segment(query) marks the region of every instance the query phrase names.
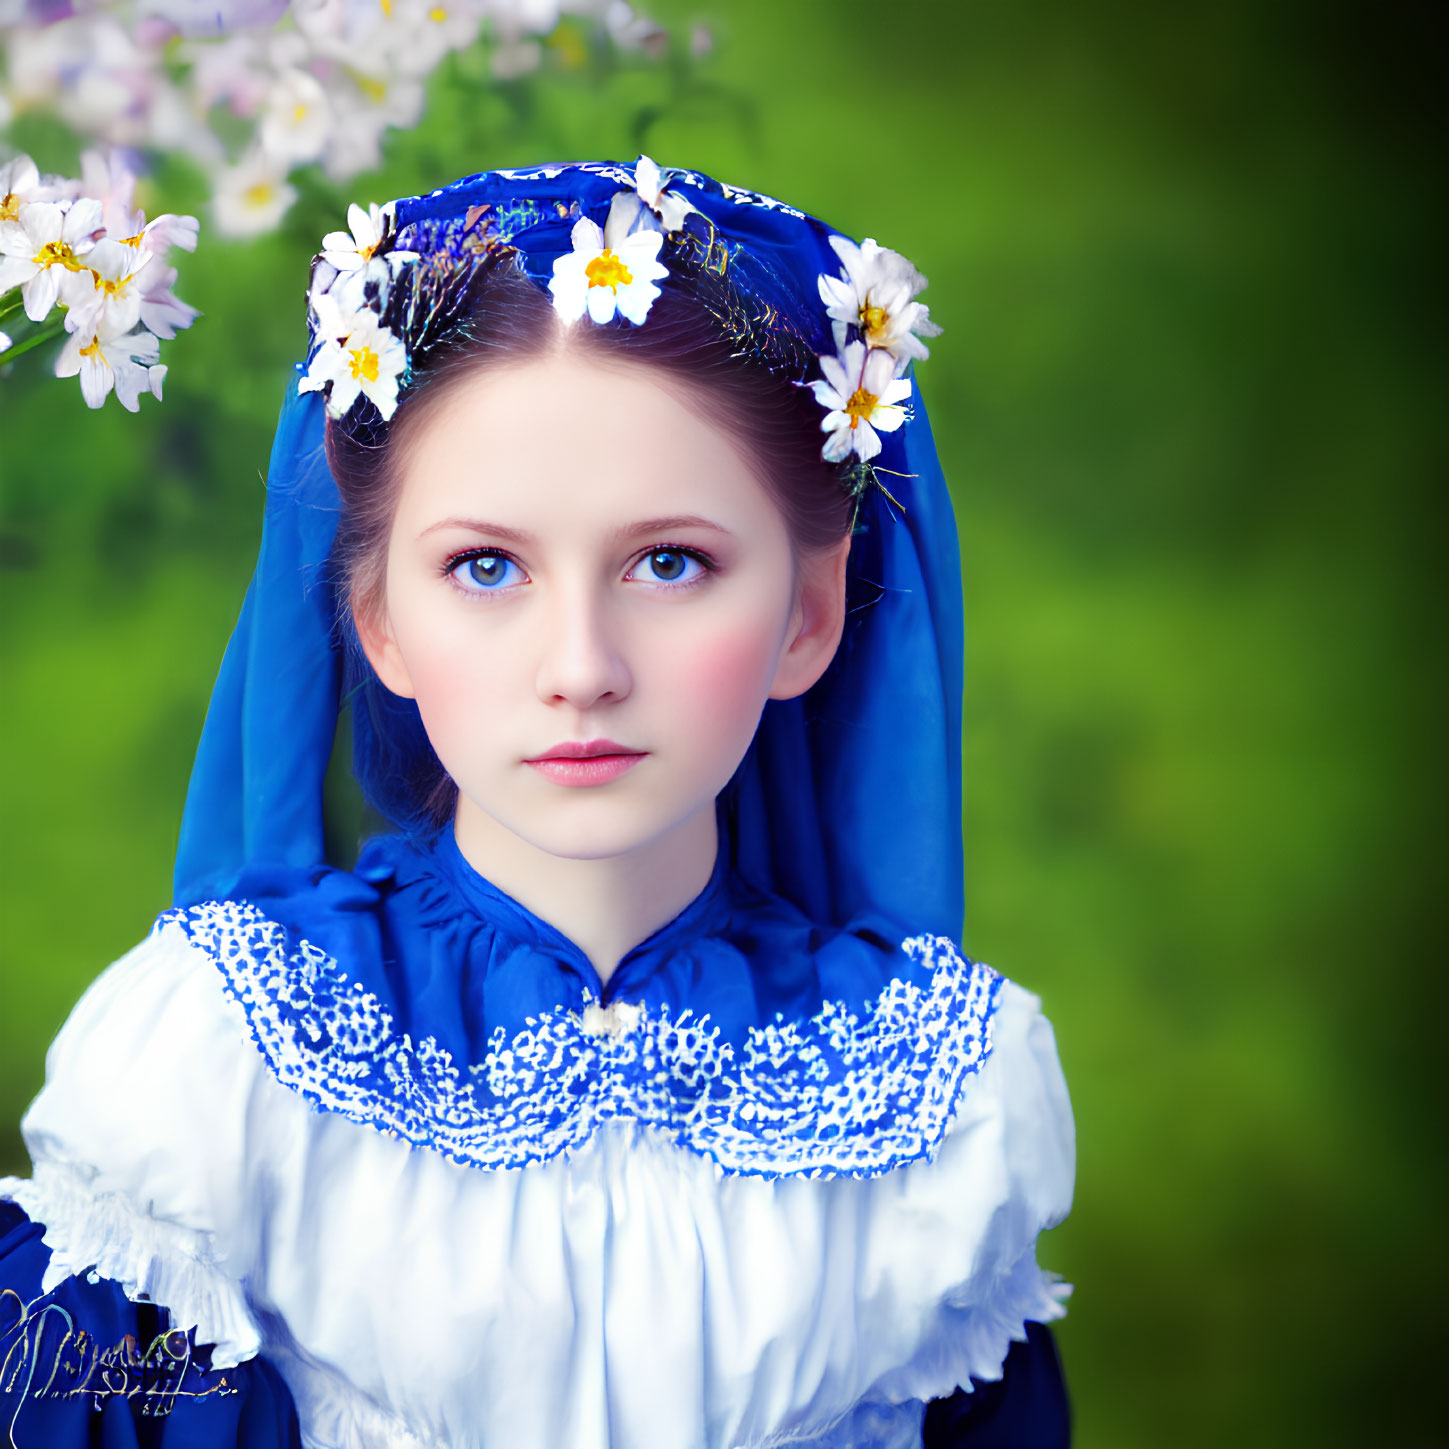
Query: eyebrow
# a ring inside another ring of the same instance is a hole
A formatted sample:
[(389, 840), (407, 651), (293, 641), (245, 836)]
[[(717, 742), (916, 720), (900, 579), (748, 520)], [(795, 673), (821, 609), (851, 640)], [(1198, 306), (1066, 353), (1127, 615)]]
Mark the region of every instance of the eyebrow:
[[(640, 521), (614, 531), (615, 539), (624, 539), (667, 532), (684, 528), (701, 528), (729, 536), (731, 531), (719, 524), (698, 515), (673, 515)], [(434, 523), (420, 533), (420, 538), (445, 528), (455, 528), (497, 537), (522, 544), (536, 542), (536, 536), (526, 531), (477, 519), (458, 517), (449, 517)]]

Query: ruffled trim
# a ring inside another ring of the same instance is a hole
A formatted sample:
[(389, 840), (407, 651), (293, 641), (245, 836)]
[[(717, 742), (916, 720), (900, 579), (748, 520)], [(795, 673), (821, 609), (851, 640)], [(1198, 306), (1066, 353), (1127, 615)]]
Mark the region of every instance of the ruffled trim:
[(956, 1306), (947, 1297), (911, 1359), (878, 1380), (862, 1401), (878, 1397), (894, 1402), (950, 1396), (959, 1387), (971, 1392), (972, 1380), (999, 1381), (1012, 1341), (1025, 1341), (1027, 1322), (1048, 1323), (1065, 1317), (1072, 1286), (1061, 1281), (1060, 1276), (1037, 1265), (1035, 1243), (983, 1291), (973, 1281), (970, 1305)]
[(43, 1226), (43, 1241), (52, 1254), (41, 1284), (46, 1294), (70, 1276), (93, 1272), (117, 1282), (131, 1301), (154, 1303), (167, 1309), (177, 1328), (195, 1328), (197, 1344), (213, 1346), (212, 1367), (228, 1369), (257, 1354), (262, 1340), (239, 1284), (227, 1276), (216, 1263), (208, 1236), (142, 1213), (121, 1193), (94, 1191), (85, 1175), (73, 1167), (55, 1162), (40, 1162), (32, 1179), (0, 1178), (0, 1196), (15, 1201), (33, 1221)]

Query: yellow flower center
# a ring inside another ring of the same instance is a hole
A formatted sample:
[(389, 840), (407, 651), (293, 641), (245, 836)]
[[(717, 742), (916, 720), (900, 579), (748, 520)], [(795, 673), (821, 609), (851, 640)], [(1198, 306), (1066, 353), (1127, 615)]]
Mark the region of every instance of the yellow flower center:
[(889, 316), (887, 309), (871, 305), (868, 297), (859, 309), (859, 325), (866, 338), (873, 343), (875, 338), (885, 331)]
[(63, 241), (56, 241), (43, 245), (33, 258), (34, 263), (44, 268), (57, 264), (61, 265), (72, 271), (78, 271), (84, 269), (70, 246)]
[(448, 17), (448, 13), (443, 6), (439, 5), (430, 9), (427, 13), (429, 19), (437, 23), (443, 23)]
[(308, 107), (303, 103), (299, 103), (294, 104), (292, 119), (294, 125), (300, 125), (308, 113)]
[(138, 245), (144, 242), (145, 236), (144, 232), (123, 240), (122, 245)]
[(103, 279), (91, 268), (97, 290), (101, 291), (110, 296), (114, 296), (131, 281), (134, 273), (118, 280)]
[(268, 205), (274, 197), (275, 188), (272, 183), (264, 182), (259, 182), (243, 190), (242, 197), (245, 204), (252, 207), (262, 207)]
[(388, 17), (391, 17), (393, 5), (392, 0), (380, 0), (380, 4), (383, 14)]
[(348, 349), (351, 362), (351, 369), (353, 378), (375, 383), (378, 377), (380, 359), (378, 354), (368, 347)]
[(850, 427), (854, 430), (863, 419), (868, 421), (879, 401), (878, 396), (869, 393), (861, 386), (851, 397), (846, 404), (845, 411), (850, 416)]
[(91, 357), (104, 361), (101, 353), (99, 337), (97, 338), (89, 345), (79, 349), (79, 355), (85, 357)]
[(18, 196), (14, 193), (7, 193), (0, 201), (0, 221), (17, 221), (20, 202)]
[(607, 249), (601, 255), (588, 263), (584, 269), (590, 287), (606, 286), (616, 291), (620, 285), (629, 285), (632, 281), (632, 275), (616, 253)]

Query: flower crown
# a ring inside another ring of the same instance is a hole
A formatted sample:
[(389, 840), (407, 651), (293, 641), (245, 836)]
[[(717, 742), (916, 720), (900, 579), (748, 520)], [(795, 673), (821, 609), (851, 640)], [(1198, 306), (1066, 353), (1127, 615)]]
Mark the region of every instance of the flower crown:
[(329, 416), (339, 420), (363, 397), (373, 404), (384, 422), (391, 419), (417, 359), (460, 317), (473, 271), (488, 259), (519, 253), (508, 238), (541, 220), (573, 220), (570, 251), (556, 258), (548, 287), (556, 312), (569, 323), (611, 324), (617, 315), (641, 327), (670, 272), (686, 277), (739, 356), (747, 357), (811, 390), (824, 411), (822, 459), (843, 467), (843, 482), (857, 497), (877, 479), (871, 462), (881, 451), (880, 433), (895, 431), (907, 420), (912, 383), (903, 375), (913, 359), (929, 356), (922, 338), (940, 334), (925, 305), (914, 300), (927, 281), (905, 258), (868, 238), (861, 246), (835, 233), (829, 239), (843, 272), (818, 276), (818, 291), (836, 348), (821, 356), (754, 288), (740, 283), (736, 253), (697, 207), (669, 187), (680, 175), (641, 155), (632, 173), (632, 188), (615, 193), (603, 226), (582, 214), (578, 203), (520, 201), (510, 207), (477, 206), (431, 235), (426, 253), (401, 247), (393, 206), (349, 207), (349, 232), (329, 232), (313, 264), (309, 295), (312, 350), (298, 390), (324, 392)]

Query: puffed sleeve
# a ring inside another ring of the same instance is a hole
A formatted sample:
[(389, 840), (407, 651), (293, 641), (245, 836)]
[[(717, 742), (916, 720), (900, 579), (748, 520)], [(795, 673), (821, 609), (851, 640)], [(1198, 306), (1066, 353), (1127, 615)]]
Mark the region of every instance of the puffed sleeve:
[(275, 1368), (261, 1356), (226, 1371), (213, 1369), (192, 1336), (175, 1329), (164, 1307), (130, 1301), (117, 1283), (94, 1273), (64, 1277), (49, 1293), (40, 1288), (51, 1255), (42, 1240), (43, 1225), (31, 1222), (13, 1201), (0, 1201), (0, 1430), (15, 1449), (267, 1449), (301, 1449), (297, 1417), (291, 1394)]
[(0, 1198), (13, 1201), (42, 1232), (48, 1254), (37, 1288), (48, 1295), (73, 1275), (91, 1273), (113, 1281), (128, 1300), (167, 1306), (172, 1323), (208, 1347), (214, 1368), (230, 1369), (257, 1354), (262, 1339), (242, 1285), (258, 1272), (266, 1184), (251, 1171), (254, 1104), (262, 1067), (248, 1035), (238, 1027), (217, 971), (174, 924), (163, 923), (143, 942), (102, 974), (80, 1001), (47, 1053), (46, 1084), (20, 1125), (34, 1165), (31, 1179), (0, 1179)]

